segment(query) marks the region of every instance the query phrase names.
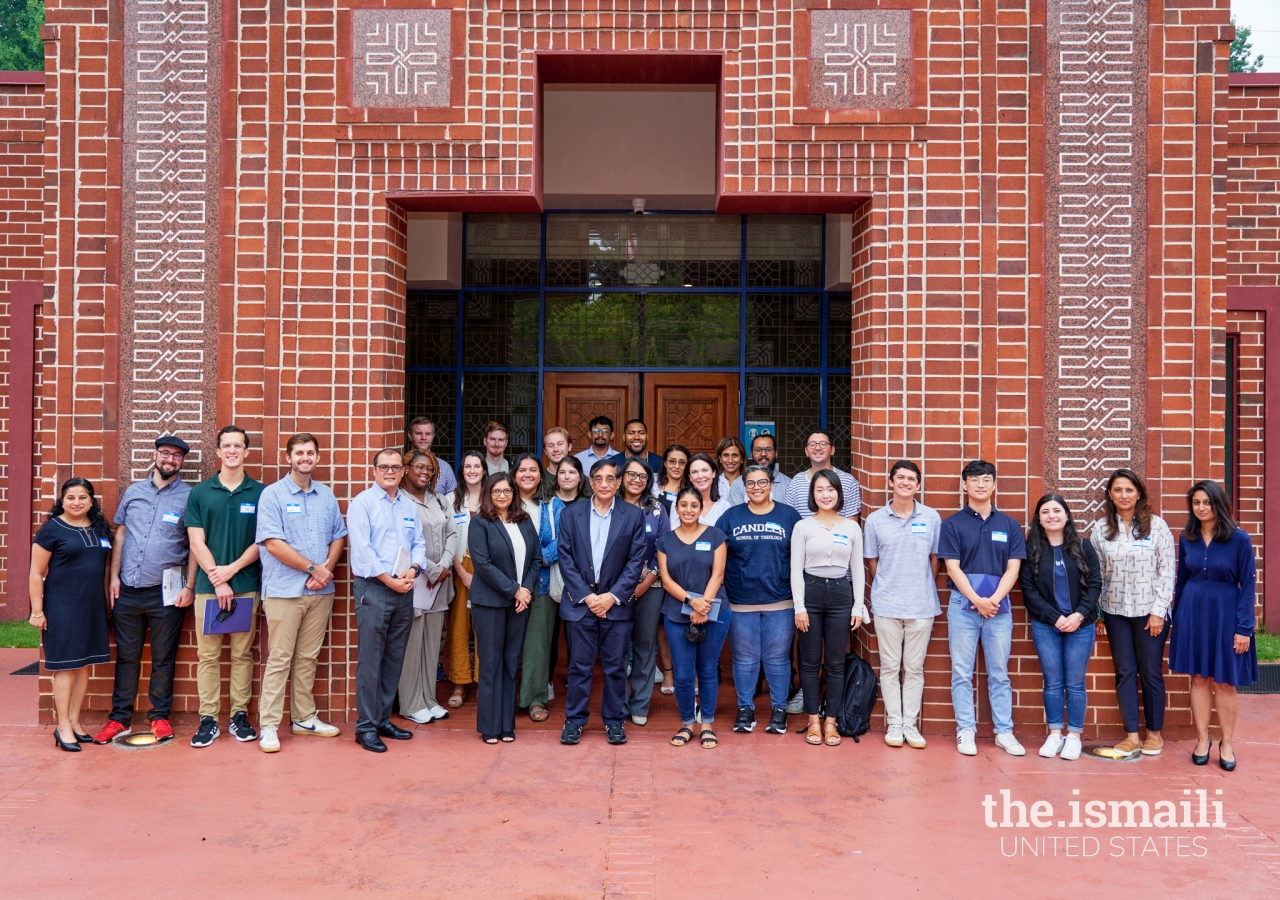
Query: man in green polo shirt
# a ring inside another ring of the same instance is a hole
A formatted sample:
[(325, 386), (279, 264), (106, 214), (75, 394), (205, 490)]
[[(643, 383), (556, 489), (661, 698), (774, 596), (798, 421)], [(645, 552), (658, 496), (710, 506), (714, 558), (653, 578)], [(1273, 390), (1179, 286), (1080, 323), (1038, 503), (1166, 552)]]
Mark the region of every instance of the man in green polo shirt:
[(239, 603), (250, 602), (252, 606), (248, 631), (230, 634), (230, 731), (238, 742), (254, 741), (257, 736), (246, 715), (252, 689), (253, 662), (251, 651), (255, 632), (260, 594), (259, 548), (256, 543), (257, 507), (264, 485), (248, 476), (243, 469), (249, 442), (245, 430), (231, 424), (219, 431), (217, 455), (222, 465), (218, 473), (190, 490), (185, 515), (192, 556), (200, 566), (196, 577), (195, 618), (198, 657), (197, 676), (201, 723), (190, 745), (204, 748), (220, 735), (217, 719), (220, 712), (222, 634), (205, 634), (206, 604), (215, 603), (223, 610), (230, 610), (237, 597)]

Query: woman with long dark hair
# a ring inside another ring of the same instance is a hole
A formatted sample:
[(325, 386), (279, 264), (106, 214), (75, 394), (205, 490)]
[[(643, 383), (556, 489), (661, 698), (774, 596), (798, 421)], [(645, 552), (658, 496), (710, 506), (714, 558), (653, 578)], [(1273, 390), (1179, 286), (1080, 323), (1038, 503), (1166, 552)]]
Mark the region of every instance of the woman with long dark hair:
[(473, 648), (473, 630), (471, 622), (469, 593), (474, 577), (474, 567), (469, 552), (468, 537), (470, 523), (479, 511), (486, 469), (484, 454), (473, 450), (464, 453), (457, 470), (458, 483), (452, 498), (453, 517), (457, 536), (454, 557), (454, 580), (455, 598), (451, 605), (447, 629), (448, 655), (448, 675), (455, 688), (446, 703), (450, 708), (460, 708), (465, 701), (465, 686), (478, 680), (477, 660)]
[(542, 722), (548, 718), (547, 704), (550, 699), (550, 674), (551, 644), (554, 639), (558, 618), (558, 606), (550, 595), (549, 573), (545, 560), (556, 558), (556, 544), (553, 530), (541, 527), (548, 522), (547, 515), (550, 500), (543, 495), (541, 461), (536, 455), (525, 453), (517, 457), (512, 467), (513, 479), (517, 487), (519, 503), (538, 531), (541, 556), (544, 562), (530, 607), (523, 645), (518, 706), (528, 711), (531, 721)]
[(468, 540), (475, 573), (470, 593), (479, 667), (476, 728), (486, 744), (515, 741), (515, 712), (519, 661), (542, 560), (536, 526), (520, 502), (516, 482), (508, 472), (497, 471), (486, 479), (477, 516), (471, 521)]
[[(1049, 735), (1038, 753), (1043, 758), (1079, 759), (1087, 705), (1086, 672), (1096, 639), (1097, 600), (1101, 592), (1102, 575), (1094, 547), (1080, 538), (1065, 499), (1058, 493), (1047, 493), (1037, 501), (1027, 539), (1027, 564), (1020, 569), (1019, 579), (1044, 680), (1044, 706)], [(1065, 722), (1068, 735), (1062, 736)]]
[(1251, 684), (1259, 678), (1255, 642), (1256, 564), (1250, 536), (1235, 523), (1227, 496), (1218, 482), (1206, 480), (1195, 483), (1187, 493), (1189, 519), (1179, 540), (1177, 575), (1169, 659), (1169, 670), (1192, 675), (1191, 704), (1198, 739), (1192, 757), (1196, 765), (1207, 765), (1211, 743), (1207, 734), (1212, 710), (1216, 707), (1221, 733), (1219, 765), (1228, 772), (1236, 768), (1233, 738), (1238, 711), (1237, 687)]
[(627, 712), (635, 726), (646, 726), (653, 691), (662, 607), (665, 593), (660, 582), (656, 544), (671, 529), (668, 515), (653, 493), (654, 474), (645, 461), (637, 456), (627, 460), (621, 469), (622, 499), (640, 508), (644, 515), (645, 529), (645, 557), (642, 577), (634, 592), (635, 608), (632, 636), (632, 659)]
[[(1105, 518), (1095, 523), (1090, 536), (1101, 566), (1102, 590), (1099, 600), (1116, 675), (1116, 690), (1127, 737), (1114, 748), (1125, 756), (1160, 754), (1163, 745), (1162, 730), (1166, 699), (1163, 671), (1164, 646), (1168, 635), (1166, 619), (1173, 595), (1176, 556), (1172, 533), (1163, 519), (1151, 510), (1146, 485), (1135, 471), (1123, 468), (1112, 473), (1105, 488)], [(1147, 733), (1144, 741), (1139, 734), (1139, 684)]]
[(107, 608), (107, 578), (112, 550), (112, 533), (102, 513), (91, 482), (79, 477), (65, 480), (47, 519), (33, 540), (29, 578), (30, 624), (42, 631), (45, 669), (53, 673), (53, 691), (56, 715), (55, 744), (63, 751), (80, 752), (80, 743), (93, 743), (79, 719), (88, 681), (88, 666), (111, 661), (108, 637)]
[(672, 508), (679, 490), (689, 485), (687, 468), (691, 454), (689, 450), (682, 445), (674, 444), (669, 446), (662, 452), (662, 467), (656, 474), (654, 492), (670, 516), (673, 516)]

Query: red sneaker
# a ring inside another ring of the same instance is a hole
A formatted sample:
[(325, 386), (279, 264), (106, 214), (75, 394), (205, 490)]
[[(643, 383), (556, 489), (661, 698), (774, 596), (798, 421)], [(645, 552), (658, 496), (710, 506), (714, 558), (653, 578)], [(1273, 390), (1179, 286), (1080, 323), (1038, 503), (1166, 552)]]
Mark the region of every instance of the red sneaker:
[(103, 728), (93, 739), (93, 743), (101, 745), (109, 744), (115, 738), (119, 736), (131, 734), (131, 728), (127, 727), (115, 720), (109, 720)]
[(174, 732), (168, 719), (157, 719), (152, 722), (152, 733), (158, 742), (163, 742), (174, 738)]

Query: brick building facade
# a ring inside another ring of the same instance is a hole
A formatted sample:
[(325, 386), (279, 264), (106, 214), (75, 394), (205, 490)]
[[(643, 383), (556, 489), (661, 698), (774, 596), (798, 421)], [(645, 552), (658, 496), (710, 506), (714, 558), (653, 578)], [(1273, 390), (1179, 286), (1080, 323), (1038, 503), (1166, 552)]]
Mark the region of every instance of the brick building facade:
[[(456, 407), (444, 455), (475, 442), (469, 429), (481, 412), (526, 420), (527, 444), (565, 412), (552, 402), (553, 356), (548, 242), (576, 211), (626, 208), (604, 189), (566, 183), (557, 154), (600, 136), (560, 124), (557, 111), (603, 93), (594, 116), (684, 92), (693, 132), (707, 125), (707, 178), (690, 188), (669, 165), (663, 207), (741, 232), (741, 317), (738, 364), (686, 366), (737, 387), (731, 422), (752, 418), (752, 397), (770, 385), (811, 386), (813, 415), (849, 441), (842, 453), (872, 505), (884, 502), (887, 464), (902, 455), (923, 462), (926, 503), (953, 510), (962, 461), (981, 455), (1000, 467), (999, 505), (1020, 519), (1048, 487), (1067, 493), (1079, 518), (1094, 519), (1106, 469), (1138, 467), (1175, 528), (1193, 478), (1227, 476), (1263, 559), (1266, 350), (1276, 343), (1279, 86), (1274, 76), (1227, 77), (1227, 0), (1136, 0), (1132, 3), (910, 0), (555, 0), (384, 0), (50, 0), (44, 86), (2, 83), (6, 230), (4, 346), (35, 350), (31, 399), (7, 390), (3, 435), (34, 421), (36, 511), (71, 473), (95, 480), (110, 514), (158, 430), (176, 431), (194, 445), (188, 478), (212, 473), (211, 436), (232, 420), (252, 435), (251, 475), (274, 481), (288, 434), (313, 430), (325, 440), (322, 477), (344, 502), (366, 485), (369, 451), (397, 443), (407, 412)], [(457, 297), (455, 329), (471, 323), (471, 298), (519, 295), (473, 292), (480, 234), (492, 223), (533, 228), (533, 357), (468, 369), (469, 339), (423, 325), (433, 297)], [(778, 297), (807, 285), (821, 307), (821, 359), (796, 377), (749, 356), (753, 241), (811, 226), (822, 236), (822, 282), (785, 280)], [(322, 711), (342, 720), (350, 712), (356, 637), (345, 573), (316, 684)], [(415, 281), (419, 221), (464, 234), (460, 280)], [(1039, 665), (1018, 603), (1013, 677), (1017, 722), (1041, 722)], [(924, 710), (929, 731), (951, 728), (945, 622), (938, 622), (931, 645)], [(1090, 667), (1090, 732), (1119, 729), (1104, 638)], [(13, 490), (14, 461), (6, 456), (7, 570), (19, 571), (30, 512)], [(179, 658), (177, 710), (194, 710), (194, 643), (186, 638)], [(1170, 679), (1170, 727), (1190, 725), (1186, 678)], [(625, 375), (654, 396), (666, 369), (640, 359)], [(447, 338), (458, 362), (415, 366), (415, 355)], [(91, 678), (90, 705), (109, 705), (110, 667)], [(688, 298), (718, 282), (687, 274), (668, 293)], [(471, 386), (492, 383), (507, 391), (469, 411)], [(22, 616), (26, 599), (5, 584), (5, 617)], [(660, 131), (665, 114), (635, 122), (639, 142)], [(27, 321), (12, 313), (20, 295), (38, 314)], [(786, 425), (776, 398), (758, 409)], [(42, 168), (28, 154), (43, 139)]]

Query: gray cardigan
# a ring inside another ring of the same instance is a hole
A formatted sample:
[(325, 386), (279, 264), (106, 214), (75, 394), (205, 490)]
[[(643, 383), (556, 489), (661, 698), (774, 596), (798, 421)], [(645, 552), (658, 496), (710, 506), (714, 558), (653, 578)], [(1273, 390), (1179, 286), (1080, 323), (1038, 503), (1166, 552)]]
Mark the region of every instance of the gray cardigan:
[[(451, 506), (445, 498), (438, 494), (428, 493), (422, 503), (413, 498), (416, 505), (426, 547), (425, 554), (426, 563), (423, 575), (429, 585), (437, 580), (445, 569), (453, 567), (457, 531)], [(453, 579), (449, 577), (440, 585), (430, 612), (438, 612), (447, 610), (455, 594)]]

